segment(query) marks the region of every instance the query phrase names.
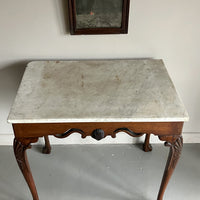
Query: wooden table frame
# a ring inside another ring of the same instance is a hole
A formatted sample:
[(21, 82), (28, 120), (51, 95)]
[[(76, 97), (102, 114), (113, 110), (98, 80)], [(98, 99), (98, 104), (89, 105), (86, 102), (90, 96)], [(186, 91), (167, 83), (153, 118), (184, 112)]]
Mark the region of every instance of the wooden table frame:
[(26, 154), (26, 150), (31, 147), (31, 143), (37, 142), (39, 137), (45, 137), (45, 146), (42, 153), (50, 153), (51, 149), (50, 144), (48, 139), (48, 135), (53, 135), (59, 138), (64, 138), (75, 132), (79, 132), (84, 139), (87, 136), (91, 136), (99, 141), (109, 135), (115, 138), (118, 132), (125, 132), (131, 136), (138, 137), (146, 134), (146, 137), (144, 145), (144, 149), (146, 152), (151, 151), (151, 147), (149, 143), (150, 133), (158, 136), (160, 140), (165, 141), (165, 146), (169, 146), (170, 150), (168, 159), (164, 173), (157, 200), (163, 200), (164, 193), (178, 161), (180, 156), (183, 144), (182, 133), (183, 122), (86, 122), (88, 123), (82, 122), (84, 123), (33, 123), (13, 124), (13, 126), (15, 137), (13, 146), (16, 159), (19, 166), (29, 187), (33, 197), (33, 200), (39, 200), (36, 188)]

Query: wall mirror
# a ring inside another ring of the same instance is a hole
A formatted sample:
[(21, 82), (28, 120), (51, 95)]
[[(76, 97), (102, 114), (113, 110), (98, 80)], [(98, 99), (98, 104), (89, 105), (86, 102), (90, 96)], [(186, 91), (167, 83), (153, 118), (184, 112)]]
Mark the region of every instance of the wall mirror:
[(70, 30), (71, 34), (123, 34), (128, 33), (128, 24), (129, 8), (130, 0), (68, 0), (69, 4)]

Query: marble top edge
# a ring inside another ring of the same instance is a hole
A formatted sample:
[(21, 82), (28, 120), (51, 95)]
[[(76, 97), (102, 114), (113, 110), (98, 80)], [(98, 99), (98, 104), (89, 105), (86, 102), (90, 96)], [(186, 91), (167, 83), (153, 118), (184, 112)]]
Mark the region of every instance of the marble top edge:
[(64, 62), (75, 62), (90, 61), (104, 61), (102, 62), (107, 61), (132, 61), (130, 60), (135, 61), (141, 61), (150, 60), (154, 61), (159, 60), (157, 61), (162, 60), (164, 59), (158, 58), (150, 58), (146, 57), (148, 58), (107, 58), (103, 59), (99, 58), (91, 59), (65, 59), (67, 60), (63, 59), (59, 60), (60, 59), (56, 60), (50, 60), (52, 59), (43, 60), (33, 60), (27, 63), (27, 65), (28, 65), (35, 62), (57, 62), (55, 63)]
[(23, 120), (13, 119), (14, 120), (8, 119), (8, 123), (16, 124), (21, 123), (74, 123), (81, 122), (79, 123), (92, 122), (129, 122), (185, 122), (189, 121), (189, 117), (185, 117), (183, 118), (145, 118), (139, 118), (135, 119), (125, 118), (121, 119), (113, 118), (101, 119), (96, 118), (86, 119), (25, 119)]
[(31, 67), (31, 66), (36, 64), (36, 66), (39, 62), (40, 64), (43, 63), (57, 63), (55, 64), (71, 62), (73, 63), (82, 62), (92, 62), (96, 61), (101, 62), (107, 62), (124, 61), (133, 61), (137, 62), (142, 61), (140, 62), (148, 61), (152, 61), (156, 62), (154, 61), (162, 62), (163, 66), (164, 64), (163, 59), (146, 58), (121, 58), (117, 59), (113, 58), (107, 58), (105, 59), (75, 59), (63, 60), (65, 59), (61, 60), (35, 60), (31, 61), (27, 64), (26, 68)]

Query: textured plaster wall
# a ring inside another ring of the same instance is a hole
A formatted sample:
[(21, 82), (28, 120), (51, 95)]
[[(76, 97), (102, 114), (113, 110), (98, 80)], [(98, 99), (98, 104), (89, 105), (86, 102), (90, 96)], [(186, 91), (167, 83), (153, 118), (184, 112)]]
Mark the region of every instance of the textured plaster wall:
[[(200, 27), (199, 23), (200, 15), (200, 0), (131, 0), (129, 27), (129, 35), (123, 35), (73, 36), (69, 35), (68, 21), (67, 0), (20, 0), (16, 1), (10, 0), (1, 0), (0, 3), (0, 136), (4, 136), (5, 142), (12, 132), (12, 128), (6, 121), (8, 113), (13, 101), (25, 67), (28, 62), (33, 60), (52, 59), (83, 59), (106, 58), (131, 58), (150, 57), (163, 59), (170, 74), (179, 93), (182, 98), (190, 116), (190, 122), (186, 123), (184, 129), (185, 133), (200, 133), (200, 75), (200, 61), (199, 57), (200, 45)], [(125, 143), (127, 138), (124, 138)]]

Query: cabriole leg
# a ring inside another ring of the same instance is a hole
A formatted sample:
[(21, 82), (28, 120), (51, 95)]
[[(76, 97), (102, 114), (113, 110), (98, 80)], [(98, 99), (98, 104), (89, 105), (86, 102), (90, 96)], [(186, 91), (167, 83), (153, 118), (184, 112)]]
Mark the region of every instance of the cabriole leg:
[(46, 154), (50, 154), (51, 152), (51, 148), (48, 136), (44, 136), (45, 143), (45, 147), (44, 145), (42, 153)]
[(176, 166), (178, 161), (181, 154), (183, 144), (183, 140), (182, 136), (175, 136), (177, 137), (169, 136), (159, 136), (160, 139), (168, 142), (165, 142), (165, 146), (169, 146), (170, 148), (170, 150), (169, 154), (168, 159), (164, 173), (157, 200), (163, 200), (164, 193), (166, 189), (168, 183), (171, 177)]
[(28, 185), (33, 197), (33, 200), (39, 200), (39, 199), (35, 185), (32, 175), (30, 167), (28, 161), (26, 153), (26, 150), (29, 148), (31, 148), (31, 143), (37, 142), (38, 138), (26, 138), (28, 139), (15, 138), (14, 140), (13, 149), (14, 147), (14, 152), (17, 162), (22, 173)]
[(145, 141), (143, 146), (143, 150), (146, 152), (152, 151), (152, 147), (150, 143), (150, 134), (146, 134)]

